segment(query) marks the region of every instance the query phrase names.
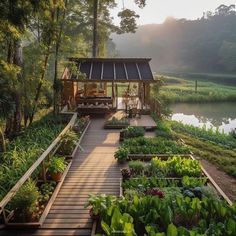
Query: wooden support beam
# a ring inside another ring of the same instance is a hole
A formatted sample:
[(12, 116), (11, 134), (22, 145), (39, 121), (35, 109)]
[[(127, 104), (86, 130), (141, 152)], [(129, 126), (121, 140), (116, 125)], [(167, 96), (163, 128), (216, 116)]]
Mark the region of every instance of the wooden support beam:
[(116, 71), (115, 62), (113, 65), (113, 71), (114, 75), (113, 73), (114, 77), (114, 80), (116, 80)]
[(93, 67), (93, 62), (92, 62), (90, 67), (89, 80), (91, 80), (92, 73)]
[(101, 74), (100, 80), (101, 79), (102, 81), (104, 70), (104, 63), (102, 63)]
[(139, 76), (139, 80), (142, 80), (142, 77), (137, 63), (135, 63)]
[(123, 63), (124, 68), (126, 76), (126, 80), (129, 80), (127, 70), (125, 63)]

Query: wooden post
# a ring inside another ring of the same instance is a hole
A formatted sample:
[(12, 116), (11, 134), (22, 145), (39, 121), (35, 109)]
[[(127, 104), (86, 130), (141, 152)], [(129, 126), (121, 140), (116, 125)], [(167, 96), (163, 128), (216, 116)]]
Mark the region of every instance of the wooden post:
[(115, 99), (114, 86), (114, 81), (112, 81), (112, 99), (113, 103), (112, 105), (114, 108)]
[(141, 114), (142, 114), (144, 102), (144, 83), (142, 83), (141, 86)]
[(104, 86), (105, 96), (107, 96), (107, 82), (104, 82)]
[(148, 84), (150, 83), (146, 84), (146, 104), (150, 105), (150, 84)]
[(115, 90), (116, 104), (116, 108), (118, 108), (118, 86), (119, 85), (115, 84)]
[(196, 79), (195, 81), (195, 93), (197, 93), (198, 85), (198, 81)]

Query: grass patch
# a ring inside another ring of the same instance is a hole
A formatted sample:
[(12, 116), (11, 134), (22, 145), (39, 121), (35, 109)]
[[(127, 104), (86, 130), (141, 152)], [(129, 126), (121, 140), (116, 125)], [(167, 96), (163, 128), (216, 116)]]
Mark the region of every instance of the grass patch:
[(184, 140), (185, 142), (195, 155), (206, 160), (214, 164), (221, 170), (234, 177), (236, 177), (236, 155), (235, 151), (229, 150), (216, 144), (211, 143), (207, 141), (199, 140), (199, 139), (189, 135), (175, 132), (175, 135), (180, 138)]
[[(197, 93), (195, 90), (195, 81), (191, 80), (188, 80), (176, 77), (168, 77), (164, 79), (164, 85), (160, 89), (160, 96), (168, 102), (171, 103), (178, 103), (185, 102), (189, 103), (204, 102), (223, 102), (227, 101), (229, 102), (236, 101), (236, 86), (231, 86), (221, 85), (216, 83), (204, 81), (198, 81)], [(154, 90), (154, 95), (156, 92)]]
[(225, 146), (227, 148), (231, 148), (236, 149), (236, 139), (231, 135), (226, 134), (218, 131), (218, 130), (215, 131), (212, 129), (201, 128), (195, 127), (191, 125), (185, 125), (179, 122), (173, 121), (172, 121), (168, 123), (170, 123), (172, 130), (182, 133), (188, 134), (196, 138), (196, 137), (201, 139), (204, 141), (208, 141), (212, 142), (216, 144)]
[(11, 189), (18, 180), (38, 158), (47, 148), (50, 144), (60, 132), (64, 126), (63, 119), (59, 117), (55, 117), (50, 113), (39, 120), (34, 122), (31, 126), (25, 129), (23, 133), (7, 145), (7, 151), (3, 154), (0, 155), (0, 164), (1, 162), (0, 171), (0, 199)]

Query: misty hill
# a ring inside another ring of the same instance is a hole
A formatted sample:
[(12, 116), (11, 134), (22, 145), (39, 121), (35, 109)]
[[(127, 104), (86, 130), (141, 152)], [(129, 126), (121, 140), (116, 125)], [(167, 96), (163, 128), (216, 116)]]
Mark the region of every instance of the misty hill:
[(178, 71), (201, 72), (211, 72), (236, 73), (236, 13), (234, 9), (230, 9), (222, 11), (219, 8), (214, 14), (210, 12), (200, 19), (192, 21), (183, 19), (177, 20), (169, 17), (163, 24), (153, 24), (140, 26), (135, 34), (113, 35), (113, 40), (116, 46), (116, 49), (119, 56), (130, 57), (152, 57), (152, 70), (165, 71)]

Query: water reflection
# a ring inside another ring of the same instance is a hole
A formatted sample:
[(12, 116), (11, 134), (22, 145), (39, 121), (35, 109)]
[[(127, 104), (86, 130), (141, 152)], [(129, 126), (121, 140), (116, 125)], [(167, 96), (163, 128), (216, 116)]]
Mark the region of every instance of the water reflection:
[(185, 124), (193, 125), (197, 127), (202, 127), (205, 125), (207, 129), (211, 128), (216, 129), (217, 126), (220, 130), (224, 130), (224, 132), (229, 133), (231, 130), (236, 128), (236, 103), (215, 103), (211, 104), (176, 104), (171, 106), (171, 111), (172, 109), (173, 114), (171, 118), (173, 120), (179, 121)]

